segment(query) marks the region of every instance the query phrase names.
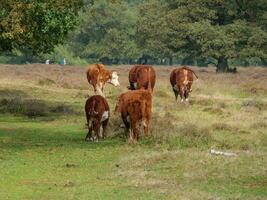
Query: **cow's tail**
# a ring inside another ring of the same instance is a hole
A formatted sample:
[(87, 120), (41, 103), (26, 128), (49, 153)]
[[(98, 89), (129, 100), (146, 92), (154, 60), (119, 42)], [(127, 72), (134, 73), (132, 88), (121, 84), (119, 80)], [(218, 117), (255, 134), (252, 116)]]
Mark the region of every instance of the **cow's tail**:
[(198, 81), (198, 77), (199, 78), (193, 70), (191, 70), (192, 72), (195, 76)]
[(94, 116), (98, 114), (99, 113), (95, 111), (96, 100), (94, 99), (90, 108), (89, 113), (91, 116)]
[(152, 93), (151, 79), (151, 69), (149, 66), (148, 70), (148, 74), (147, 72), (148, 76), (147, 74), (148, 78), (147, 76), (148, 80), (148, 91)]
[(90, 109), (86, 110), (86, 116), (87, 122), (86, 126), (88, 126), (88, 130), (91, 126), (92, 128), (93, 119), (95, 116), (96, 115), (99, 113), (94, 110), (96, 102), (96, 101), (94, 98), (92, 102), (89, 106), (89, 108)]

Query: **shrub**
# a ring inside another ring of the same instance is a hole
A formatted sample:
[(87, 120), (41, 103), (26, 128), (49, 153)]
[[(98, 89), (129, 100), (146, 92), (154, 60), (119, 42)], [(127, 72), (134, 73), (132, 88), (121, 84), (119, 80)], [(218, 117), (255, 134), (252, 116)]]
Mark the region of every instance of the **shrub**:
[(49, 86), (55, 84), (55, 81), (47, 78), (41, 80), (39, 80), (38, 84), (42, 86)]
[(52, 114), (75, 114), (75, 111), (69, 106), (63, 104), (57, 105), (49, 105), (47, 102), (35, 99), (30, 99), (24, 100), (20, 98), (15, 98), (13, 99), (2, 99), (0, 102), (0, 111), (6, 113), (17, 114), (24, 115), (31, 118), (48, 116)]
[(161, 116), (154, 115), (152, 119), (152, 126), (151, 130), (152, 140), (156, 140), (153, 142), (160, 143), (165, 143), (173, 147), (201, 147), (209, 145), (212, 140), (210, 129), (200, 127), (195, 124), (187, 122), (180, 124), (174, 124), (174, 117), (170, 113), (166, 113), (164, 117), (159, 117)]

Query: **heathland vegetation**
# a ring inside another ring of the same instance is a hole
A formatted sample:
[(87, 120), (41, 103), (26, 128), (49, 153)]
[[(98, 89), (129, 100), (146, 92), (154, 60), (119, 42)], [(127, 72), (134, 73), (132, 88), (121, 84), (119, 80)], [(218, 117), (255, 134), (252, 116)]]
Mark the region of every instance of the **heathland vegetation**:
[(132, 1), (120, 0), (104, 0), (94, 1), (90, 0), (46, 1), (29, 1), (24, 2), (13, 0), (1, 0), (0, 15), (0, 49), (1, 53), (0, 62), (9, 63), (44, 62), (46, 58), (56, 63), (65, 56), (69, 64), (83, 64), (95, 62), (101, 62), (109, 64), (125, 64), (140, 63), (163, 64), (186, 64), (204, 66), (211, 64), (216, 66), (218, 71), (224, 72), (228, 71), (230, 66), (266, 65), (267, 53), (267, 0), (247, 0), (163, 0), (136, 0)]
[[(68, 200), (79, 199), (191, 199), (267, 199), (267, 130), (267, 69), (259, 67), (249, 68), (238, 68), (238, 74), (217, 74), (213, 68), (194, 68), (200, 79), (194, 83), (189, 106), (176, 102), (169, 81), (169, 75), (173, 67), (156, 67), (157, 80), (153, 96), (153, 117), (150, 137), (142, 137), (137, 144), (128, 144), (124, 134), (124, 129), (120, 127), (121, 117), (112, 112), (107, 134), (108, 138), (97, 142), (85, 142), (84, 138), (87, 133), (84, 106), (87, 97), (93, 95), (93, 88), (88, 85), (85, 74), (87, 67), (69, 66), (31, 64), (33, 65), (0, 65), (0, 199), (64, 199)], [(105, 95), (113, 112), (118, 95), (127, 90), (129, 66), (124, 65), (110, 68), (119, 72), (121, 87), (106, 86)], [(237, 153), (235, 157), (217, 156), (210, 154), (211, 149)]]

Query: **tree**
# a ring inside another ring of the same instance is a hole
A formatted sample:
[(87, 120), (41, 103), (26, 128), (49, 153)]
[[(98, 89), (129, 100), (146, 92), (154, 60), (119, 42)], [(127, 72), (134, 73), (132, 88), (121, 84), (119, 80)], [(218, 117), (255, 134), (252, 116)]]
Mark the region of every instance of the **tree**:
[(142, 53), (142, 58), (144, 58), (146, 63), (146, 58), (158, 58), (162, 59), (167, 58), (172, 58), (173, 52), (167, 45), (171, 42), (167, 36), (167, 24), (164, 18), (166, 15), (166, 11), (162, 5), (157, 1), (152, 1), (142, 5), (139, 10), (138, 19), (136, 27), (137, 33), (136, 32), (137, 38), (137, 43)]
[(2, 51), (11, 50), (15, 48), (26, 49), (30, 50), (35, 55), (42, 53), (47, 53), (53, 50), (54, 46), (63, 42), (70, 30), (74, 28), (77, 23), (77, 14), (82, 5), (82, 0), (45, 0), (47, 1), (39, 0), (26, 1), (12, 0), (0, 0), (0, 52)]
[(96, 59), (106, 63), (110, 63), (112, 62), (117, 63), (121, 60), (129, 60), (137, 58), (139, 56), (135, 41), (135, 26), (136, 20), (134, 14), (129, 10), (127, 5), (123, 1), (117, 0), (110, 1), (106, 0), (100, 0), (94, 2), (92, 6), (85, 12), (81, 16), (82, 19), (81, 26), (77, 31), (73, 33), (73, 37), (72, 46), (75, 47), (77, 53), (82, 55), (83, 58), (87, 58)]
[[(200, 58), (211, 58), (215, 60), (218, 72), (227, 72), (229, 69), (228, 60), (235, 58), (247, 58), (257, 57), (265, 60), (267, 56), (267, 0), (257, 0), (253, 1), (247, 0), (169, 0), (165, 1), (159, 0), (152, 0), (149, 5), (157, 4), (164, 15), (161, 20), (162, 22), (156, 26), (152, 26), (148, 18), (140, 24), (140, 29), (147, 30), (143, 35), (147, 35), (146, 39), (154, 42), (166, 44), (166, 48), (173, 52), (187, 57)], [(161, 37), (153, 37), (150, 33), (155, 33), (159, 30), (163, 30)], [(159, 15), (150, 7), (151, 15)]]

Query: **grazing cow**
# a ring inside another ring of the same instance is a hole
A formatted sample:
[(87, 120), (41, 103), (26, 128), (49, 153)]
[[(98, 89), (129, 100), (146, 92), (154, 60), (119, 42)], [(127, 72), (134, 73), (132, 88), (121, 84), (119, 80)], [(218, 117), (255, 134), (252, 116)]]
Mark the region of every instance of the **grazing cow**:
[(120, 95), (119, 99), (116, 105), (115, 112), (121, 113), (121, 116), (125, 126), (127, 133), (129, 130), (129, 138), (131, 141), (135, 141), (139, 139), (139, 130), (140, 122), (143, 126), (144, 128), (144, 135), (148, 135), (149, 128), (151, 119), (152, 99), (152, 95), (150, 90), (149, 90), (139, 89), (141, 90), (129, 91), (124, 93)]
[(193, 81), (193, 73), (198, 80), (198, 77), (193, 70), (189, 68), (184, 66), (184, 67), (178, 69), (174, 69), (171, 73), (170, 78), (170, 82), (172, 86), (175, 95), (176, 101), (179, 93), (180, 94), (181, 100), (181, 102), (190, 100), (189, 99), (189, 94), (192, 90), (191, 88)]
[(91, 84), (93, 86), (95, 94), (97, 94), (97, 92), (102, 96), (104, 96), (103, 90), (105, 83), (109, 83), (115, 86), (119, 86), (118, 76), (117, 72), (114, 72), (107, 70), (103, 64), (92, 64), (87, 71), (87, 79), (90, 85)]
[(155, 85), (156, 78), (156, 74), (155, 71), (152, 66), (148, 65), (136, 65), (130, 70), (129, 75), (129, 82), (130, 86), (128, 86), (128, 89), (133, 90), (144, 88), (144, 89), (148, 89), (148, 87), (150, 81), (152, 92)]
[[(100, 133), (101, 125), (103, 129), (102, 134), (102, 138), (105, 138), (105, 131), (108, 124), (110, 113), (109, 105), (108, 104), (106, 100), (102, 96), (98, 95), (94, 95), (87, 99), (85, 106), (86, 120), (87, 118), (88, 133), (85, 139), (87, 141), (93, 141), (96, 139), (98, 140), (100, 137)], [(93, 138), (92, 135), (92, 129), (95, 133), (95, 135)]]

